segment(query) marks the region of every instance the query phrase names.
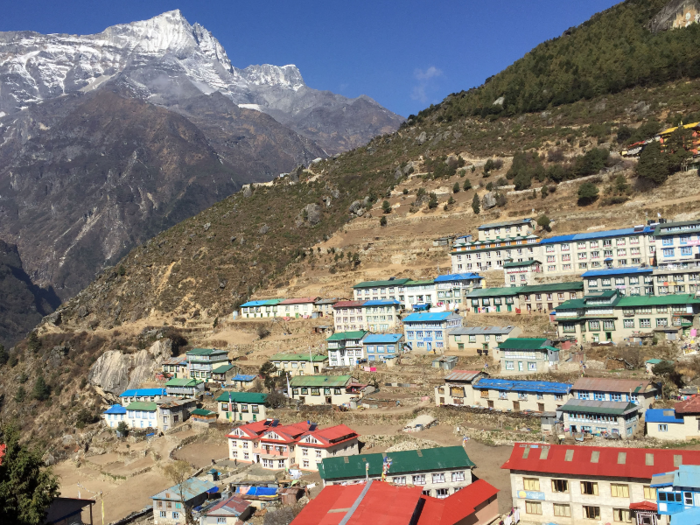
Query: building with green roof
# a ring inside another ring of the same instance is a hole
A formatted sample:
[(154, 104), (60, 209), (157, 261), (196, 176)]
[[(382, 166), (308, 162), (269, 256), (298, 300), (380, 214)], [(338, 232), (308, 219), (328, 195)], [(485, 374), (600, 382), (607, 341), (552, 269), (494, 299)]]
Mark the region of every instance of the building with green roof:
[(340, 375), (336, 376), (320, 375), (308, 376), (304, 375), (291, 378), (290, 383), (290, 387), (292, 392), (291, 399), (295, 400), (307, 405), (348, 405), (351, 401), (361, 397), (361, 388), (366, 385), (359, 384), (349, 375)]
[(659, 339), (676, 340), (682, 335), (689, 335), (692, 327), (697, 325), (697, 318), (700, 311), (700, 299), (691, 294), (681, 294), (658, 296), (622, 296), (618, 290), (607, 290), (598, 294), (590, 294), (581, 299), (564, 302), (556, 310), (555, 317), (559, 337), (572, 339), (578, 342), (638, 342), (645, 339)]
[(137, 429), (146, 429), (150, 428), (154, 429), (158, 428), (158, 417), (157, 419), (158, 405), (154, 402), (131, 402), (126, 408), (126, 416), (125, 421), (130, 428)]
[(337, 332), (327, 338), (328, 366), (333, 367), (342, 367), (355, 366), (359, 360), (364, 357), (364, 352), (363, 339), (370, 333), (364, 330)]
[(165, 385), (167, 394), (170, 396), (183, 397), (194, 397), (204, 391), (205, 387), (204, 381), (198, 379), (178, 378), (172, 378)]
[(498, 355), (502, 374), (515, 375), (520, 375), (542, 373), (546, 373), (559, 362), (559, 349), (553, 346), (551, 340), (544, 338), (530, 338), (510, 337), (498, 345)]
[(213, 370), (222, 366), (230, 364), (227, 350), (208, 348), (194, 348), (186, 353), (188, 364), (189, 378), (200, 379), (205, 382), (216, 381), (220, 380), (220, 375), (216, 378), (213, 377)]
[(398, 485), (411, 485), (422, 486), (425, 494), (440, 498), (445, 497), (471, 484), (473, 479), (471, 469), (475, 467), (462, 446), (452, 446), (406, 451), (364, 454), (341, 457), (324, 458), (319, 465), (319, 473), (325, 485), (351, 484), (368, 479), (384, 480)]
[(218, 415), (219, 420), (223, 421), (248, 423), (267, 419), (267, 411), (266, 402), (269, 394), (253, 392), (246, 392), (224, 391), (216, 398)]
[(277, 369), (278, 376), (288, 375), (292, 377), (298, 375), (317, 374), (322, 373), (328, 365), (329, 356), (323, 355), (317, 355), (306, 353), (292, 354), (294, 353), (279, 353), (270, 357), (269, 361), (273, 363)]
[(571, 434), (583, 433), (603, 436), (608, 435), (614, 435), (626, 439), (632, 438), (640, 420), (640, 406), (632, 402), (602, 401), (575, 399), (570, 399), (558, 409), (563, 413), (564, 428), (568, 428)]

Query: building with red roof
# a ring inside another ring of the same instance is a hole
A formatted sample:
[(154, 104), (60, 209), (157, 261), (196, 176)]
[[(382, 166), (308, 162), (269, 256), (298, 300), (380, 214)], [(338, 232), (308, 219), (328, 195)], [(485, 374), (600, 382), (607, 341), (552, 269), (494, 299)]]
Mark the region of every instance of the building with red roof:
[(201, 525), (211, 525), (224, 523), (229, 524), (241, 523), (251, 517), (256, 509), (250, 503), (238, 494), (235, 494), (227, 498), (219, 500), (202, 509), (200, 520)]
[(513, 506), (521, 510), (521, 520), (534, 523), (576, 523), (582, 520), (593, 520), (597, 522), (628, 522), (637, 511), (656, 501), (655, 490), (650, 487), (652, 475), (675, 470), (681, 464), (700, 465), (700, 451), (664, 449), (657, 449), (516, 443), (509, 459), (500, 467), (510, 471)]
[(277, 315), (283, 317), (306, 318), (310, 317), (316, 310), (315, 302), (321, 297), (303, 297), (284, 300), (278, 304)]
[(359, 449), (358, 434), (344, 424), (318, 430), (317, 425), (308, 421), (287, 425), (280, 425), (278, 420), (269, 419), (264, 421), (252, 423), (234, 428), (228, 436), (230, 459), (248, 463), (259, 463), (263, 468), (274, 469), (283, 469), (295, 466), (303, 470), (318, 471), (317, 463), (326, 457), (358, 454)]
[(498, 516), (496, 496), (497, 490), (486, 482), (481, 480), (445, 499), (438, 499), (423, 495), (420, 487), (399, 486), (375, 480), (371, 480), (365, 483), (326, 486), (317, 497), (308, 504), (294, 520), (291, 525), (486, 525)]
[(366, 301), (346, 301), (337, 301), (333, 306), (334, 329), (335, 333), (347, 331), (366, 330), (366, 324), (363, 314), (363, 306)]

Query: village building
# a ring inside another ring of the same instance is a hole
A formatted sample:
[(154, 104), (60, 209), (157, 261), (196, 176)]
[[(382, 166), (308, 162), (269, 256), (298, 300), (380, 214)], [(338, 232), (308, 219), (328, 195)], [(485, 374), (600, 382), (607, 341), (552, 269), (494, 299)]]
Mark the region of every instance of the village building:
[(237, 375), (239, 368), (233, 364), (227, 363), (226, 364), (222, 364), (213, 368), (211, 372), (211, 381), (223, 385), (227, 383), (233, 379)]
[(653, 270), (653, 287), (654, 295), (660, 296), (672, 294), (683, 294), (688, 293), (692, 295), (697, 294), (700, 290), (700, 259), (693, 261), (684, 261), (675, 265), (671, 264), (666, 268)]
[(297, 318), (310, 318), (316, 311), (316, 301), (320, 299), (320, 297), (307, 297), (303, 298), (286, 299), (280, 302), (277, 306), (277, 311), (278, 317)]
[(405, 339), (407, 344), (414, 350), (419, 350), (440, 352), (444, 352), (447, 345), (449, 331), (462, 326), (463, 318), (457, 314), (449, 312), (432, 313), (428, 313), (414, 313), (409, 315), (403, 319)]
[(343, 424), (324, 429), (312, 428), (298, 440), (296, 448), (296, 463), (301, 470), (308, 471), (318, 471), (318, 465), (326, 458), (351, 456), (359, 453), (358, 433)]
[(695, 439), (700, 439), (700, 396), (693, 395), (675, 404), (674, 409), (657, 409), (647, 410), (645, 414), (646, 428), (647, 435), (657, 439), (671, 441), (679, 441)]
[(315, 310), (323, 317), (329, 317), (333, 315), (333, 306), (338, 302), (347, 299), (333, 298), (328, 299), (319, 299), (315, 301)]
[(240, 391), (244, 390), (248, 390), (254, 386), (255, 382), (259, 376), (254, 374), (238, 374), (230, 380), (231, 387)]
[(696, 266), (700, 261), (700, 257), (696, 257), (700, 252), (700, 220), (672, 222), (661, 222), (655, 226), (652, 237), (657, 243), (656, 264), (660, 269), (677, 269), (681, 263), (691, 263)]
[(362, 341), (369, 333), (363, 330), (354, 331), (336, 332), (326, 340), (330, 367), (346, 367), (355, 366), (360, 360), (365, 359), (364, 348)]
[(364, 324), (363, 328), (371, 332), (378, 333), (385, 332), (395, 327), (400, 320), (399, 315), (401, 308), (401, 304), (398, 300), (392, 299), (383, 299), (379, 300), (370, 300), (365, 302), (361, 307)]
[(188, 369), (189, 377), (195, 379), (200, 379), (206, 383), (212, 381), (212, 373), (213, 369), (225, 364), (229, 364), (228, 352), (225, 350), (206, 348), (194, 348), (186, 353), (188, 364)]
[(659, 516), (668, 516), (669, 520), (678, 525), (691, 525), (700, 522), (700, 466), (694, 465), (681, 464), (673, 471), (655, 474), (652, 478), (651, 487), (657, 491), (656, 510)]
[(653, 237), (654, 227), (641, 225), (629, 228), (595, 232), (590, 232), (556, 236), (542, 240), (539, 244), (541, 251), (541, 259), (545, 265), (545, 274), (548, 276), (570, 274), (579, 274), (592, 270), (633, 266), (639, 266), (643, 264), (654, 264), (656, 244)]
[(454, 492), (446, 497), (435, 497), (423, 495), (422, 498), (425, 502), (419, 518), (418, 525), (488, 525), (495, 522), (499, 516), (497, 496), (499, 490), (482, 479), (476, 479), (468, 486)]
[(435, 305), (437, 301), (437, 293), (434, 279), (426, 279), (424, 280), (410, 280), (403, 285), (402, 301), (406, 309), (411, 311)]
[(502, 327), (498, 326), (468, 327), (461, 326), (450, 331), (448, 335), (448, 350), (464, 351), (464, 355), (492, 356), (493, 360), (497, 358), (497, 348), (498, 344), (511, 337), (518, 337), (522, 331), (519, 327), (511, 326)]
[(213, 502), (201, 510), (200, 517), (200, 525), (237, 525), (248, 520), (255, 513), (255, 508), (246, 500), (236, 493), (230, 496), (217, 501)]
[(353, 300), (360, 301), (389, 299), (400, 300), (400, 292), (399, 287), (402, 287), (410, 280), (406, 278), (400, 279), (389, 278), (390, 280), (362, 282), (353, 286)]
[(548, 314), (565, 302), (583, 297), (583, 284), (580, 280), (576, 282), (571, 282), (531, 285), (525, 286), (518, 288), (519, 301), (519, 307), (523, 313), (544, 313)]
[(487, 375), (482, 371), (454, 370), (444, 377), (444, 384), (435, 387), (435, 400), (436, 406), (472, 406), (476, 405), (472, 384)]
[(518, 338), (512, 337), (498, 345), (498, 356), (500, 363), (501, 374), (530, 374), (547, 372), (559, 362), (559, 349), (553, 347), (550, 339), (540, 338)]
[(466, 311), (477, 313), (492, 313), (507, 312), (520, 313), (519, 293), (520, 287), (496, 287), (494, 288), (486, 288), (473, 290), (466, 295), (468, 301), (465, 305)]
[(619, 290), (620, 295), (629, 296), (650, 296), (655, 295), (653, 271), (652, 267), (624, 267), (622, 268), (610, 268), (595, 270), (590, 270), (582, 274), (584, 289), (584, 295), (587, 296), (603, 291), (614, 290)]
[(365, 454), (342, 457), (325, 458), (319, 466), (319, 472), (325, 486), (357, 483), (366, 480), (386, 480), (398, 486), (413, 485), (422, 487), (423, 494), (439, 498), (449, 496), (472, 483), (472, 470), (475, 466), (462, 446), (452, 446), (406, 451)]
[(630, 402), (640, 406), (643, 411), (652, 407), (654, 400), (660, 396), (660, 390), (649, 379), (617, 379), (583, 377), (576, 380), (571, 390), (573, 398), (582, 400)]
[(183, 397), (194, 397), (203, 392), (205, 388), (205, 384), (202, 380), (196, 379), (171, 379), (165, 385), (168, 396)]
[(177, 356), (179, 357), (174, 357), (164, 360), (161, 366), (164, 377), (173, 378), (185, 378), (189, 377), (188, 372), (188, 363), (187, 356)]
[(186, 510), (185, 505), (191, 508), (199, 506), (207, 501), (210, 493), (214, 493), (218, 490), (217, 486), (212, 482), (195, 478), (191, 478), (183, 482), (182, 486), (176, 485), (158, 493), (150, 498), (153, 500), (153, 515), (154, 525), (173, 525), (184, 523)]
[(208, 427), (216, 423), (217, 421), (217, 412), (202, 408), (196, 408), (190, 412), (191, 422), (196, 425), (200, 425)]
[(503, 264), (504, 275), (504, 279), (506, 286), (516, 287), (534, 284), (535, 277), (540, 277), (544, 270), (542, 262), (534, 259), (517, 262), (509, 260)]
[(279, 424), (279, 420), (266, 419), (261, 421), (241, 425), (233, 428), (231, 432), (227, 435), (229, 447), (229, 459), (236, 462), (241, 461), (245, 463), (250, 463), (259, 462), (260, 458), (253, 455), (253, 449), (258, 448), (260, 441), (260, 436), (271, 428), (276, 428)]
[(291, 376), (311, 374), (312, 375), (321, 373), (328, 365), (329, 357), (324, 355), (313, 355), (301, 353), (300, 354), (282, 353), (272, 355), (269, 359), (275, 366), (277, 370), (278, 376)]
[(511, 380), (481, 377), (470, 385), (473, 392), (471, 396), (474, 400), (473, 405), (503, 411), (544, 413), (560, 411), (570, 397), (571, 384), (554, 382), (538, 381)]
[(219, 420), (234, 422), (255, 422), (267, 419), (267, 412), (266, 403), (268, 394), (263, 393), (223, 391), (216, 399), (218, 416)]
[(156, 402), (167, 395), (166, 388), (145, 388), (143, 389), (130, 389), (123, 392), (119, 397), (120, 405), (125, 406), (135, 401), (148, 402)]
[(268, 299), (264, 300), (259, 300), (249, 301), (240, 306), (240, 318), (270, 318), (279, 317), (278, 312), (278, 305), (285, 299)]
[(126, 408), (127, 414), (125, 420), (129, 428), (136, 429), (143, 429), (150, 428), (154, 429), (158, 428), (157, 414), (158, 406), (155, 402), (137, 402), (131, 402)]
[(504, 262), (521, 262), (539, 260), (540, 256), (539, 244), (541, 239), (532, 233), (498, 239), (470, 241), (455, 241), (451, 253), (452, 272), (456, 273), (486, 271), (503, 269)]
[(535, 220), (531, 218), (524, 218), (485, 224), (478, 227), (478, 240), (485, 241), (497, 240), (514, 237), (520, 237), (530, 235), (535, 233), (537, 225)]
[(559, 409), (563, 414), (563, 422), (565, 430), (572, 434), (580, 433), (604, 436), (608, 435), (617, 436), (623, 439), (630, 439), (638, 427), (641, 416), (640, 406), (630, 402), (604, 401), (596, 401), (576, 399), (570, 399)]
[(689, 335), (690, 329), (700, 310), (700, 299), (688, 294), (661, 296), (622, 297), (617, 290), (610, 290), (587, 296), (582, 299), (568, 301), (557, 308), (555, 316), (559, 338), (567, 337), (585, 342), (600, 342), (605, 341), (620, 342), (638, 337), (644, 334), (653, 334), (659, 337), (674, 340), (680, 335)]
[(369, 362), (376, 361), (380, 361), (384, 362), (388, 359), (393, 359), (402, 354), (404, 338), (403, 334), (367, 334), (361, 341), (364, 348), (364, 354)]
[(108, 427), (116, 429), (121, 421), (126, 421), (127, 411), (125, 407), (118, 404), (114, 404), (110, 408), (103, 412), (103, 418), (105, 423)]
[(254, 461), (267, 469), (288, 469), (296, 464), (296, 450), (298, 441), (312, 429), (316, 427), (314, 423), (302, 422), (283, 426), (279, 425), (268, 428), (265, 432), (260, 435), (257, 445), (252, 449)]
[(339, 301), (333, 305), (334, 330), (338, 332), (360, 330), (366, 330), (366, 324), (363, 315), (362, 307), (365, 301), (354, 301)]
[(347, 404), (361, 397), (359, 391), (362, 385), (354, 381), (350, 375), (329, 376), (323, 375), (315, 376), (299, 376), (293, 377), (290, 381), (291, 391), (291, 399), (300, 401), (302, 404), (311, 405), (335, 405), (335, 406)]
[(189, 418), (190, 412), (196, 408), (196, 401), (192, 399), (186, 399), (170, 398), (166, 397), (161, 399), (158, 403), (157, 420), (157, 427), (165, 432), (185, 421)]
[(469, 272), (465, 273), (451, 274), (437, 276), (434, 281), (437, 297), (436, 301), (434, 305), (449, 311), (461, 309), (465, 307), (467, 294), (474, 290), (482, 287), (482, 280), (485, 279), (478, 274)]
[[(604, 447), (516, 443), (508, 460), (501, 468), (510, 470), (512, 505), (519, 509), (521, 521), (528, 523), (558, 523), (564, 525), (572, 525), (588, 523), (629, 523), (632, 519), (636, 520), (639, 507), (656, 501), (656, 491), (651, 486), (653, 474), (670, 471), (682, 464), (700, 464), (700, 451), (683, 450)], [(638, 520), (637, 525), (655, 525), (655, 522)], [(658, 523), (665, 524), (669, 521), (661, 518)]]

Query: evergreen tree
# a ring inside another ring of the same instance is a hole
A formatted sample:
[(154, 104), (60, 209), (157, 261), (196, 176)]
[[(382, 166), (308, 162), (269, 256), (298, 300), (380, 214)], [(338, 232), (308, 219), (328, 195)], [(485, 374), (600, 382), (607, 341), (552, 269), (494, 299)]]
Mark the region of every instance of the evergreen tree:
[(475, 194), (472, 201), (472, 208), (475, 214), (477, 215), (479, 214), (481, 209), (480, 206), (480, 200), (478, 194), (475, 193)]
[(453, 187), (453, 193), (455, 194), (460, 192), (460, 187), (459, 182), (455, 182), (454, 186)]
[(544, 230), (549, 232), (551, 229), (550, 225), (551, 223), (550, 219), (545, 215), (543, 215), (537, 219), (537, 224)]
[(33, 391), (33, 398), (39, 401), (43, 401), (49, 398), (50, 394), (50, 390), (45, 381), (43, 375), (39, 375), (35, 383)]
[(387, 214), (391, 212), (392, 210), (392, 208), (390, 204), (387, 200), (384, 200), (382, 205), (382, 209), (385, 214)]
[(32, 331), (27, 339), (27, 347), (35, 353), (41, 348), (41, 343), (36, 332)]
[(383, 227), (387, 225), (387, 218), (384, 216), (383, 215), (380, 219), (380, 226)]
[(59, 493), (59, 485), (50, 468), (46, 467), (41, 458), (41, 453), (37, 450), (21, 444), (19, 430), (12, 426), (7, 425), (0, 430), (0, 442), (7, 446), (0, 470), (0, 523), (19, 525), (39, 525), (45, 523), (46, 511), (49, 505)]
[(19, 403), (23, 403), (25, 401), (26, 397), (26, 391), (24, 387), (21, 384), (17, 391), (14, 398), (15, 402)]
[(637, 176), (642, 179), (652, 182), (659, 185), (666, 181), (670, 173), (668, 158), (661, 150), (661, 145), (657, 142), (652, 142), (645, 147), (640, 156), (636, 169)]
[(547, 186), (543, 186), (541, 189), (541, 198), (544, 199), (548, 196), (549, 192), (549, 190)]
[(464, 191), (467, 191), (472, 188), (471, 180), (467, 179), (464, 182), (463, 187)]
[(259, 375), (263, 378), (264, 386), (270, 390), (274, 389), (275, 383), (275, 379), (274, 375), (276, 374), (277, 370), (276, 366), (272, 362), (268, 361), (263, 364), (259, 370)]
[(436, 208), (438, 204), (438, 200), (437, 196), (434, 192), (430, 192), (429, 200), (428, 205), (429, 209), (434, 209)]
[(589, 182), (583, 182), (579, 188), (578, 193), (578, 205), (587, 205), (592, 203), (598, 198), (599, 192), (598, 188), (593, 183)]

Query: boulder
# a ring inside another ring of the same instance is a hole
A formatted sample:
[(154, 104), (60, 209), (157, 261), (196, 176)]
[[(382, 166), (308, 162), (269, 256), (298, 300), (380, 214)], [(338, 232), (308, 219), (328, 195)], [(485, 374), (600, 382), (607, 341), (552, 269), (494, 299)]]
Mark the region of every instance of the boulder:
[(427, 138), (427, 135), (425, 131), (424, 131), (420, 133), (415, 142), (419, 145), (421, 145), (426, 142)]
[(252, 189), (250, 185), (246, 185), (243, 189), (243, 195), (246, 199), (247, 198), (252, 196)]
[(489, 192), (483, 196), (482, 201), (482, 206), (484, 210), (490, 209), (496, 206), (497, 202), (496, 200), (496, 196), (494, 192)]
[(153, 344), (149, 349), (145, 349), (133, 354), (128, 355), (116, 350), (111, 350), (103, 353), (91, 367), (88, 376), (89, 382), (106, 392), (118, 395), (128, 389), (137, 388), (145, 381), (153, 379), (154, 373), (160, 370), (161, 363), (166, 359), (172, 356), (172, 343), (170, 339), (161, 339)]
[(320, 163), (323, 159), (320, 157), (318, 157), (311, 161), (312, 166), (313, 165)]
[(62, 318), (62, 313), (57, 311), (45, 317), (46, 322), (55, 326), (56, 326), (60, 325)]
[(306, 212), (308, 224), (312, 226), (318, 224), (321, 220), (321, 206), (315, 203), (307, 205), (304, 209)]
[(263, 235), (269, 232), (269, 228), (270, 229), (268, 225), (264, 224), (259, 230), (259, 234)]
[(395, 180), (396, 180), (400, 179), (403, 175), (401, 168), (397, 168), (394, 174), (394, 176)]
[(83, 306), (80, 306), (77, 313), (79, 317), (83, 318), (87, 317), (88, 314), (89, 316), (89, 311), (85, 305), (81, 305)]
[(413, 172), (411, 170), (415, 171), (416, 167), (413, 161), (409, 161), (404, 167), (403, 169), (403, 173), (404, 175), (408, 175)]
[(362, 216), (365, 212), (365, 208), (362, 201), (356, 200), (350, 205), (349, 210), (350, 213), (355, 215), (358, 217)]
[(209, 230), (211, 226), (211, 223), (209, 222), (207, 223), (203, 226), (203, 228), (205, 232)]

